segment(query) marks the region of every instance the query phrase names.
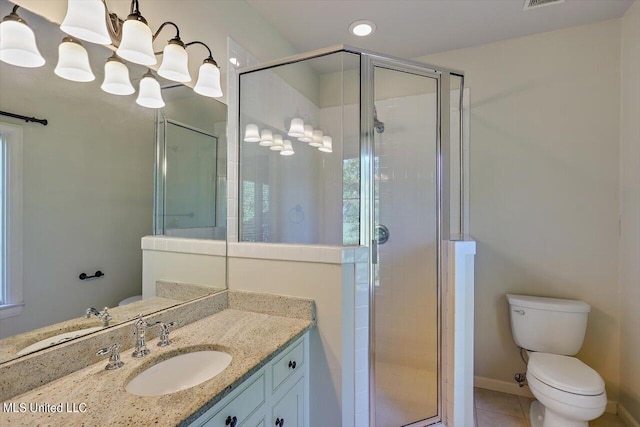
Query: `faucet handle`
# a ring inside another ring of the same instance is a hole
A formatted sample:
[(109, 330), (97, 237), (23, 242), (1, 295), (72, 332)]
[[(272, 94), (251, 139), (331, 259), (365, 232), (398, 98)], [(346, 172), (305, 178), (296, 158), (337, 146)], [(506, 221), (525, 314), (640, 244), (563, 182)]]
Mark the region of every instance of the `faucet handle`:
[(118, 342), (108, 347), (98, 350), (96, 354), (100, 356), (110, 354), (109, 361), (104, 370), (112, 370), (117, 369), (123, 366), (124, 362), (120, 360), (119, 350), (121, 346)]
[(99, 317), (103, 322), (103, 326), (107, 327), (109, 324), (110, 320), (112, 320), (112, 316), (110, 315), (108, 311), (108, 307), (104, 307), (103, 311), (101, 312)]
[(161, 334), (160, 339), (157, 345), (157, 346), (162, 347), (170, 345), (171, 343), (169, 339), (170, 328), (176, 325), (175, 321), (173, 321), (168, 323), (161, 322), (157, 322), (161, 328)]

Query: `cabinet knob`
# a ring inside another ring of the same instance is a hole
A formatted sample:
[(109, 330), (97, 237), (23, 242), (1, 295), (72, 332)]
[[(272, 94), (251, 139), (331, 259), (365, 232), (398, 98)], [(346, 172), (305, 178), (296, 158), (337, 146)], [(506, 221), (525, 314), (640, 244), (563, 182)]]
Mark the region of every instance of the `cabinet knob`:
[(232, 427), (236, 427), (237, 423), (237, 417), (233, 416), (234, 417), (228, 416), (225, 422), (225, 425)]
[(275, 422), (275, 425), (278, 427), (283, 427), (285, 422), (284, 418), (280, 419), (281, 418), (277, 418)]
[(289, 361), (289, 365), (288, 363), (289, 368), (294, 369), (296, 368), (296, 362), (294, 361)]

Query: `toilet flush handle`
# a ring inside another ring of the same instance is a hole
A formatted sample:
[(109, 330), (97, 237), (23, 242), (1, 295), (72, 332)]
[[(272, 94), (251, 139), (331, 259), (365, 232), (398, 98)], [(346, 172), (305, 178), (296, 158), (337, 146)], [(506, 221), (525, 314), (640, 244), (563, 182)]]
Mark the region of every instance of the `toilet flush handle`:
[(521, 314), (519, 315), (524, 315), (525, 313), (525, 311), (523, 310), (514, 310), (516, 309), (512, 310), (516, 313)]

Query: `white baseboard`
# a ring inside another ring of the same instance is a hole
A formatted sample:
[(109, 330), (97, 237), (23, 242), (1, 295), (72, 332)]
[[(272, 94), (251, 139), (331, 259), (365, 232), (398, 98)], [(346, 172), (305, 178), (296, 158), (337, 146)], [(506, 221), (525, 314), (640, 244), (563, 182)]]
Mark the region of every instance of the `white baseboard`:
[[(528, 386), (521, 387), (516, 383), (515, 383), (483, 377), (475, 376), (474, 379), (474, 387), (500, 392), (526, 397), (530, 398), (534, 398)], [(621, 408), (616, 401), (608, 401), (605, 412), (614, 414), (618, 413)], [(640, 427), (637, 423), (635, 424), (631, 424), (630, 427)], [(630, 414), (626, 413), (630, 416)]]
[(532, 398), (534, 397), (530, 390), (528, 386), (520, 387), (517, 383), (513, 382), (513, 383), (500, 380), (497, 380), (484, 377), (474, 376), (474, 387), (475, 387), (516, 395)]
[(623, 406), (619, 404), (618, 407), (618, 415), (622, 420), (628, 427), (640, 427), (640, 422), (633, 417)]

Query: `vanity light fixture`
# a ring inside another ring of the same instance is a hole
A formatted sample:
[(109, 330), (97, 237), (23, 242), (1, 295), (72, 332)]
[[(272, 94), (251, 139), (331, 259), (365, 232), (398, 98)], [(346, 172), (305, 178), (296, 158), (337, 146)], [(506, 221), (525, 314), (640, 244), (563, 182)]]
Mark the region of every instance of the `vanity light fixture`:
[(67, 7), (67, 12), (63, 21), (60, 27), (62, 31), (76, 38), (97, 44), (108, 45), (112, 43), (107, 26), (107, 22), (105, 18), (107, 13), (105, 5), (102, 0), (68, 0)]
[(257, 125), (253, 124), (248, 124), (245, 129), (244, 143), (245, 142), (257, 142), (261, 141), (260, 132)]
[(89, 62), (88, 53), (81, 43), (71, 37), (65, 37), (62, 41), (58, 48), (59, 54), (58, 62), (54, 71), (59, 77), (76, 82), (89, 82), (95, 80), (95, 76), (92, 71)]
[[(200, 44), (208, 50), (208, 55), (200, 67), (197, 81), (193, 91), (203, 96), (217, 98), (223, 96), (220, 81), (220, 71), (210, 49), (205, 43), (198, 41), (185, 43), (181, 40), (179, 27), (171, 21), (164, 22), (154, 34), (141, 13), (138, 0), (131, 0), (129, 16), (123, 21), (114, 13), (109, 12), (106, 0), (68, 0), (68, 8), (61, 29), (76, 38), (99, 44), (112, 44), (117, 47), (116, 53), (120, 58), (133, 63), (149, 66), (157, 64), (156, 55), (163, 55), (163, 60), (158, 70), (158, 75), (173, 81), (184, 83), (192, 80), (188, 68), (188, 59), (187, 48), (192, 45)], [(166, 26), (175, 27), (176, 33), (161, 52), (154, 52), (153, 43)]]
[(291, 120), (290, 127), (288, 132), (288, 136), (294, 137), (297, 138), (304, 137), (304, 123), (302, 119), (300, 118), (294, 118)]
[(349, 31), (354, 35), (361, 37), (367, 36), (373, 33), (376, 29), (376, 25), (372, 22), (368, 20), (359, 20), (352, 23), (349, 27)]
[(31, 68), (39, 67), (45, 64), (45, 60), (40, 53), (37, 47), (34, 32), (27, 24), (17, 13), (19, 6), (15, 5), (12, 11), (9, 15), (5, 16), (0, 24), (0, 60), (6, 63), (17, 66)]
[(283, 145), (283, 149), (280, 151), (280, 155), (285, 156), (290, 156), (294, 154), (295, 154), (292, 146), (292, 142), (289, 140), (284, 140)]
[(265, 129), (261, 131), (261, 135), (259, 145), (262, 146), (269, 147), (274, 144), (273, 143), (273, 136), (272, 131), (268, 129)]
[(155, 109), (164, 107), (165, 105), (162, 96), (160, 85), (149, 69), (143, 76), (140, 82), (139, 93), (136, 102), (137, 104), (147, 108), (151, 108)]
[(159, 75), (170, 80), (183, 83), (191, 81), (191, 78), (188, 67), (188, 56), (185, 45), (181, 40), (179, 36), (179, 28), (174, 24), (169, 22), (162, 24), (163, 26), (169, 24), (175, 26), (176, 30), (178, 33), (175, 37), (168, 42), (163, 51), (163, 59), (160, 68), (157, 70)]
[(320, 130), (314, 130), (313, 133), (312, 142), (309, 142), (309, 145), (313, 147), (322, 147), (323, 145), (323, 132)]
[(137, 0), (131, 1), (131, 11), (122, 27), (120, 43), (116, 52), (120, 57), (131, 62), (146, 66), (155, 65), (157, 62), (153, 48), (153, 35), (146, 20), (141, 14), (139, 10), (139, 4)]
[(135, 90), (130, 80), (129, 71), (125, 64), (114, 54), (105, 62), (105, 75), (103, 83), (101, 87), (102, 90), (108, 93), (116, 95), (128, 95), (133, 94)]
[(332, 153), (332, 138), (329, 136), (324, 136), (323, 139), (323, 145), (317, 149), (321, 150), (320, 151), (328, 153)]
[(304, 128), (304, 134), (303, 136), (298, 138), (300, 142), (305, 142), (309, 143), (313, 142), (313, 134), (314, 130), (312, 126), (305, 123)]
[(281, 135), (277, 134), (273, 136), (273, 143), (269, 148), (270, 150), (277, 151), (281, 151), (284, 149), (284, 145), (283, 138)]

